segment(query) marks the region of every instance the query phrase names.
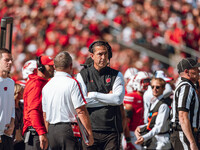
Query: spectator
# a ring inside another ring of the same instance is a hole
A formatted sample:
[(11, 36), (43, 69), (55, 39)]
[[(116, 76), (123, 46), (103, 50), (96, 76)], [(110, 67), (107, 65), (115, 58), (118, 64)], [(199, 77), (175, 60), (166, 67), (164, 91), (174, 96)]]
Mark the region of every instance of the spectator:
[(120, 149), (120, 137), (123, 130), (122, 125), (121, 109), (124, 95), (125, 93), (123, 76), (120, 72), (108, 67), (109, 61), (112, 57), (112, 50), (110, 46), (107, 42), (101, 41), (95, 41), (90, 45), (89, 49), (90, 55), (94, 62), (91, 66), (87, 68), (82, 70), (77, 76), (78, 81), (80, 82), (82, 87), (84, 96), (86, 97), (87, 103), (87, 107), (90, 117), (94, 139), (94, 145), (90, 146), (83, 145), (83, 149), (92, 149), (90, 150), (99, 149), (111, 149), (116, 150)]
[(33, 149), (47, 149), (48, 143), (47, 137), (46, 134), (47, 133), (43, 118), (42, 105), (42, 89), (46, 83), (47, 83), (49, 78), (53, 77), (53, 61), (51, 57), (45, 56), (41, 56), (37, 58), (37, 74), (33, 74), (29, 75), (29, 79), (25, 86), (23, 98), (24, 100), (24, 114), (23, 119), (24, 123), (23, 132), (23, 136), (25, 133), (25, 148), (26, 150)]
[(0, 90), (1, 88), (0, 92), (0, 136), (0, 149), (3, 150), (13, 150), (13, 141), (12, 136), (14, 128), (15, 112), (14, 92), (14, 82), (12, 79), (8, 78), (8, 75), (11, 69), (12, 63), (13, 61), (11, 53), (6, 49), (2, 48), (0, 48)]
[(48, 127), (48, 137), (51, 150), (79, 150), (78, 141), (73, 134), (71, 124), (77, 121), (75, 117), (77, 114), (86, 129), (89, 135), (89, 143), (85, 143), (90, 146), (94, 143), (93, 138), (91, 126), (87, 110), (85, 106), (86, 102), (79, 85), (78, 81), (72, 78), (71, 73), (72, 75), (72, 59), (68, 52), (60, 52), (54, 59), (55, 68), (56, 72), (54, 77), (44, 86), (42, 93), (42, 102), (43, 110), (45, 114)]
[(148, 119), (148, 123), (144, 125), (138, 126), (135, 131), (136, 136), (138, 140), (134, 143), (137, 144), (143, 144), (148, 149), (152, 149), (161, 150), (165, 149), (169, 150), (171, 149), (171, 145), (169, 137), (170, 118), (170, 109), (168, 103), (168, 99), (163, 97), (163, 90), (164, 92), (166, 82), (161, 78), (153, 78), (151, 81), (152, 90), (153, 94), (153, 99), (151, 99), (151, 103), (150, 108), (148, 113), (149, 115)]
[(198, 63), (196, 59), (190, 58), (185, 58), (180, 61), (177, 66), (178, 72), (181, 78), (181, 80), (177, 86), (174, 95), (173, 99), (172, 112), (173, 112), (172, 123), (173, 131), (171, 135), (171, 140), (173, 148), (175, 149), (179, 148), (180, 149), (185, 149), (198, 150), (198, 136), (197, 138), (198, 132), (197, 134), (199, 127), (199, 100), (196, 92), (196, 88), (194, 84), (199, 80), (199, 71), (198, 67), (200, 67), (200, 63)]
[[(84, 1), (74, 1), (56, 0), (50, 1), (46, 0), (26, 1), (8, 1), (4, 0), (0, 2), (0, 19), (3, 17), (9, 16), (14, 18), (13, 29), (13, 57), (15, 61), (12, 69), (11, 74), (18, 78), (18, 80), (22, 78), (20, 72), (22, 67), (25, 62), (43, 54), (54, 56), (61, 50), (69, 47), (73, 47), (73, 52), (69, 52), (75, 56), (74, 60), (79, 64), (83, 62), (88, 56), (83, 57), (79, 54), (83, 46), (87, 48), (94, 40), (101, 39), (118, 44), (113, 42), (115, 37), (125, 42), (126, 46), (135, 42), (145, 47), (150, 45), (150, 49), (159, 53), (163, 53), (167, 55), (170, 53), (174, 55), (175, 51), (179, 56), (181, 51), (180, 47), (185, 45), (198, 51), (200, 46), (200, 35), (199, 28), (200, 22), (199, 11), (200, 9), (198, 0), (196, 3), (197, 8), (194, 9), (189, 1), (172, 1), (168, 0), (156, 1), (149, 0), (141, 1), (134, 1), (129, 0), (119, 1), (109, 1), (104, 0), (100, 1), (96, 0), (88, 2)], [(131, 60), (121, 57), (116, 57), (116, 61), (112, 59), (116, 63), (112, 63), (112, 65), (119, 65), (114, 69), (118, 69), (123, 73), (128, 67), (137, 67), (142, 65), (134, 66), (135, 61), (131, 55)], [(178, 57), (168, 56), (174, 60)], [(119, 52), (113, 54), (118, 56)], [(148, 71), (146, 67), (144, 71)], [(119, 49), (123, 51), (125, 49)]]

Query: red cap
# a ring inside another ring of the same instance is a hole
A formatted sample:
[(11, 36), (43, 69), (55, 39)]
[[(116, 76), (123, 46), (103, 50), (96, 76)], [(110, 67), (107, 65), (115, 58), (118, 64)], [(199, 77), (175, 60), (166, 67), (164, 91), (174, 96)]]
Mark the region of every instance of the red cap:
[(53, 59), (49, 56), (41, 56), (40, 60), (42, 65), (54, 65), (54, 63)]

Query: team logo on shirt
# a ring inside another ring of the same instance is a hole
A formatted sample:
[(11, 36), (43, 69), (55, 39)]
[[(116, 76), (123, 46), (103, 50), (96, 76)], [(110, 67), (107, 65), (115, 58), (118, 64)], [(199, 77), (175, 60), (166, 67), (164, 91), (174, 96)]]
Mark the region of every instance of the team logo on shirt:
[(106, 83), (110, 83), (111, 82), (111, 78), (107, 78), (106, 81)]
[(4, 91), (7, 91), (7, 87), (4, 87)]

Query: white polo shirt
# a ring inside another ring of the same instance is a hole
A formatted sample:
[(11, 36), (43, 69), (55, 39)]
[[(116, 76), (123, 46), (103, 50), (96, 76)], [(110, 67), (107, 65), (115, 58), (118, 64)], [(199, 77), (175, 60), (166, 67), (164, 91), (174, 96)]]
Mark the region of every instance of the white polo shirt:
[(1, 78), (0, 76), (0, 135), (3, 135), (6, 128), (5, 126), (6, 124), (10, 124), (11, 120), (11, 118), (15, 118), (15, 109), (14, 92), (14, 81), (12, 79), (8, 78)]
[(42, 91), (42, 106), (43, 112), (46, 112), (46, 121), (50, 123), (51, 124), (55, 124), (61, 122), (73, 122), (77, 121), (75, 117), (76, 113), (75, 109), (83, 105), (85, 105), (86, 102), (84, 98), (78, 82), (74, 79), (68, 73), (59, 71), (56, 71), (55, 75), (44, 87)]

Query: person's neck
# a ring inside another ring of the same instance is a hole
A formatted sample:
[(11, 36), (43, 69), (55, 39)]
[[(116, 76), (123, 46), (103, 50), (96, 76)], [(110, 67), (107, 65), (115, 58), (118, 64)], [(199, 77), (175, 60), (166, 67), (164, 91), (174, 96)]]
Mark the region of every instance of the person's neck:
[(185, 78), (189, 80), (194, 84), (197, 82), (192, 80), (191, 79), (188, 75), (182, 75), (181, 77)]
[(106, 67), (101, 68), (97, 66), (94, 64), (94, 68), (99, 72), (104, 68)]
[(64, 72), (69, 74), (72, 75), (72, 72), (70, 68), (66, 68), (68, 69), (56, 69), (56, 71)]
[(38, 76), (48, 80), (49, 78), (46, 76), (44, 76), (46, 75), (41, 72), (39, 70), (37, 73)]
[(5, 78), (9, 77), (8, 76), (8, 73), (4, 71), (2, 72), (0, 72), (0, 77)]

